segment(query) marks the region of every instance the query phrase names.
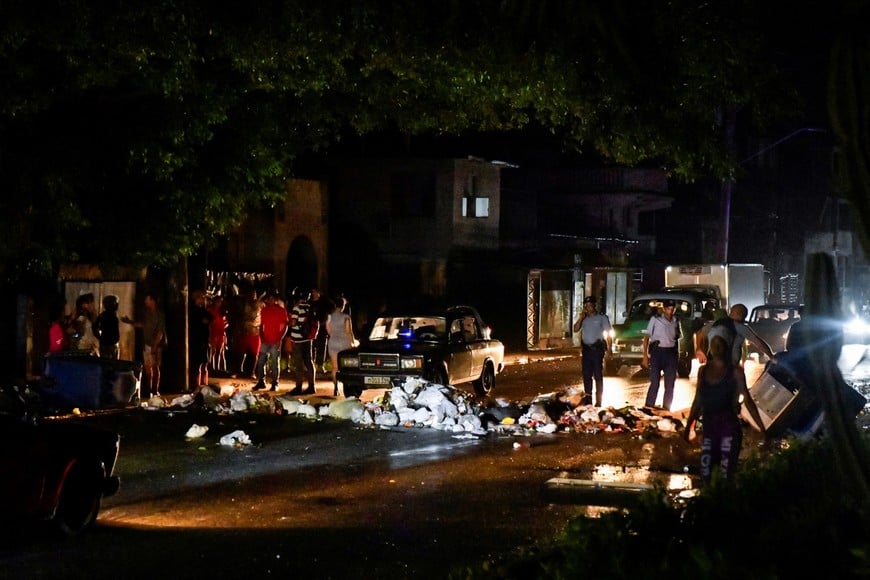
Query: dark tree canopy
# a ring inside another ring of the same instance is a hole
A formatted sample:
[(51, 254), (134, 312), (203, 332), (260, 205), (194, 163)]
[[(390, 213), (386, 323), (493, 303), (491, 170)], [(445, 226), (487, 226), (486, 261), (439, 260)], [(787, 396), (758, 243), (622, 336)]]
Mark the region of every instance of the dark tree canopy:
[(733, 177), (736, 165), (722, 137), (724, 112), (739, 111), (758, 126), (794, 102), (764, 52), (756, 3), (740, 0), (715, 3), (675, 0), (665, 3), (454, 0), (450, 2), (300, 0), (215, 3), (205, 0), (154, 0), (150, 2), (7, 1), (0, 8), (0, 148), (0, 219), (8, 241), (0, 250), (0, 274), (5, 281), (51, 276), (60, 263), (80, 261), (137, 266), (170, 264), (237, 226), (250, 209), (277, 202), (300, 154), (323, 150), (343, 137), (387, 130), (410, 135), (440, 135), (521, 129), (533, 123), (551, 132), (565, 146), (623, 164), (657, 163), (679, 178)]

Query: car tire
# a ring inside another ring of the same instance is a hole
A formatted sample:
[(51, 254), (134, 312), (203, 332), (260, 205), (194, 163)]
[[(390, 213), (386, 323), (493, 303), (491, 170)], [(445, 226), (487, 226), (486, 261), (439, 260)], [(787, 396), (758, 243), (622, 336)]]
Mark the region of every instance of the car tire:
[(94, 524), (97, 518), (102, 497), (102, 482), (104, 478), (104, 471), (100, 462), (95, 459), (76, 460), (63, 482), (59, 500), (52, 523), (58, 533), (63, 536), (73, 536), (82, 532)]
[(476, 394), (482, 396), (486, 396), (491, 392), (495, 385), (495, 371), (491, 362), (487, 362), (482, 370), (480, 378), (474, 381), (473, 384)]
[(604, 360), (604, 375), (609, 376), (614, 376), (618, 375), (621, 365), (619, 361), (612, 361)]
[(355, 398), (359, 399), (364, 389), (360, 387), (355, 385), (351, 385), (343, 384), (342, 388), (343, 392), (345, 398), (355, 397)]

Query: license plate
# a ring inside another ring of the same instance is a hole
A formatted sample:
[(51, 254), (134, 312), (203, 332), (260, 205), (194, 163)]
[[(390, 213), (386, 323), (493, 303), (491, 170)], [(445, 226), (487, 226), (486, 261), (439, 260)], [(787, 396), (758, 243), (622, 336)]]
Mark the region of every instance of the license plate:
[(642, 353), (643, 351), (643, 346), (641, 345), (632, 345), (631, 348), (631, 352), (638, 353)]
[(390, 377), (372, 376), (365, 376), (364, 379), (364, 384), (371, 385), (390, 385), (391, 381)]

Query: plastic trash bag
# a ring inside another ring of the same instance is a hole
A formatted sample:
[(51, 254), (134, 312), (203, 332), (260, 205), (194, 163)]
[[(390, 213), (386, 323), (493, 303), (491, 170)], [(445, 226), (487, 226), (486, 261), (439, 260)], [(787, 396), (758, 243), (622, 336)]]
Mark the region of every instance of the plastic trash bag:
[(205, 435), (209, 428), (208, 426), (202, 426), (197, 424), (193, 424), (186, 433), (185, 437), (189, 439), (199, 438)]
[(219, 443), (224, 446), (233, 446), (237, 447), (251, 444), (250, 437), (243, 431), (237, 430), (233, 432), (222, 436)]
[(280, 405), (284, 412), (289, 415), (296, 414), (298, 409), (302, 404), (299, 400), (295, 398), (288, 395), (280, 395), (282, 396), (275, 397), (275, 401)]
[(184, 408), (189, 406), (194, 403), (194, 397), (190, 394), (184, 394), (171, 400), (170, 406), (175, 407), (180, 407)]
[(419, 392), (413, 400), (413, 404), (419, 406), (424, 406), (434, 410), (437, 405), (446, 399), (446, 397), (442, 391), (440, 386), (434, 385), (428, 385)]
[(381, 426), (395, 426), (399, 424), (399, 417), (396, 413), (390, 412), (383, 412), (375, 417), (375, 424)]
[(318, 417), (318, 412), (317, 408), (310, 404), (303, 403), (297, 407), (296, 414), (309, 418), (314, 418)]
[(337, 419), (350, 419), (358, 410), (362, 410), (363, 406), (362, 402), (355, 398), (350, 398), (344, 400), (334, 401), (328, 405), (328, 415)]

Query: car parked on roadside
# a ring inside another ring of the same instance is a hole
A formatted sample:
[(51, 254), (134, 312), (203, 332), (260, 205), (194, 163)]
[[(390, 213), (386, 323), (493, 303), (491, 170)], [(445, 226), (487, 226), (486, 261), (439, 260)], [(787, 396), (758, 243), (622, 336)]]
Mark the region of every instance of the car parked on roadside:
[(719, 307), (719, 301), (715, 296), (705, 291), (697, 290), (679, 290), (668, 288), (655, 292), (651, 292), (637, 295), (633, 300), (624, 322), (613, 326), (612, 354), (610, 358), (605, 360), (605, 374), (615, 375), (623, 365), (640, 365), (643, 353), (643, 340), (649, 320), (653, 315), (661, 313), (664, 300), (672, 300), (676, 303), (675, 315), (680, 321), (681, 336), (678, 342), (678, 375), (683, 378), (689, 377), (695, 352), (693, 340), (694, 333), (702, 326), (705, 316)]
[(359, 347), (340, 352), (338, 359), (338, 379), (342, 383), (345, 396), (359, 396), (363, 390), (371, 388), (388, 388), (407, 377), (416, 377), (446, 385), (472, 384), (476, 394), (485, 395), (494, 388), (496, 377), (504, 368), (504, 344), (491, 336), (491, 330), (484, 323), (477, 310), (469, 306), (453, 306), (442, 310), (385, 314), (376, 320), (371, 331)]
[(24, 412), (25, 406), (17, 391), (4, 390), (0, 397), (0, 519), (7, 531), (21, 526), (46, 525), (54, 532), (67, 536), (78, 534), (93, 525), (98, 515), (102, 498), (113, 495), (119, 489), (119, 478), (113, 474), (119, 450), (120, 437), (117, 433), (78, 423), (73, 419), (34, 419), (32, 415)]
[[(769, 345), (773, 353), (785, 352), (786, 341), (790, 327), (800, 319), (800, 304), (763, 304), (752, 309), (747, 322), (751, 329)], [(748, 348), (750, 353), (756, 352), (755, 347), (747, 341)]]

